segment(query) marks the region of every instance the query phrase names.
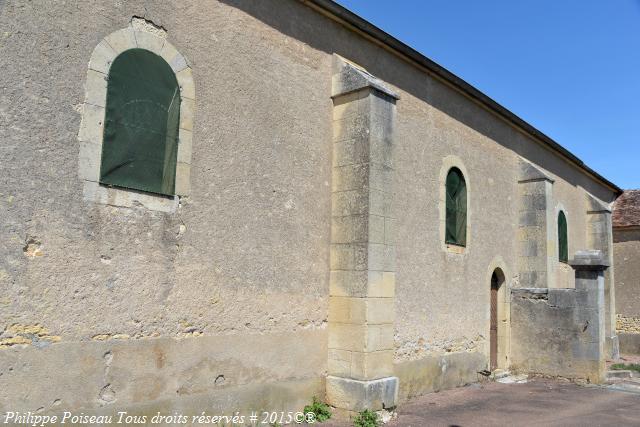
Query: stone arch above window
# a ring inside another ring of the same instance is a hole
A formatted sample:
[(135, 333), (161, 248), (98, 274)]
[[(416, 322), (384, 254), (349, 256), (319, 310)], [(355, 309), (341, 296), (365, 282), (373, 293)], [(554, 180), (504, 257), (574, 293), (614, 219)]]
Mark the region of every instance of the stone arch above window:
[[(100, 41), (92, 53), (87, 74), (85, 101), (82, 108), (82, 119), (78, 136), (80, 148), (79, 159), (79, 176), (84, 182), (84, 200), (100, 203), (127, 207), (141, 204), (152, 210), (173, 211), (178, 205), (180, 196), (188, 196), (190, 192), (191, 151), (195, 101), (195, 91), (191, 69), (186, 60), (167, 39), (164, 31), (143, 20), (134, 18), (130, 26), (109, 35)], [(170, 69), (174, 76), (180, 91), (179, 118), (177, 122), (177, 148), (175, 156), (175, 185), (173, 191), (155, 191), (166, 195), (144, 192), (145, 188), (128, 188), (105, 186), (109, 182), (101, 183), (101, 170), (103, 147), (105, 139), (105, 121), (109, 75), (113, 63), (122, 53), (133, 51), (143, 51), (153, 55)]]
[(558, 242), (558, 259), (560, 262), (567, 263), (569, 258), (568, 253), (568, 227), (567, 220), (565, 212), (562, 209), (558, 211), (557, 220)]
[(440, 186), (439, 208), (440, 212), (440, 236), (443, 247), (446, 251), (456, 253), (465, 253), (470, 241), (470, 210), (469, 195), (470, 191), (469, 180), (469, 175), (461, 159), (453, 154), (444, 158), (439, 180)]

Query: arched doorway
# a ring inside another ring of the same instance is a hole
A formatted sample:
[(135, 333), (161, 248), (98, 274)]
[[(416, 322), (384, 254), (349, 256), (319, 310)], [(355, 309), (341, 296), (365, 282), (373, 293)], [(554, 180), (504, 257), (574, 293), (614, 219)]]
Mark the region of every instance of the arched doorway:
[(496, 268), (491, 275), (490, 292), (490, 332), (489, 336), (490, 340), (490, 371), (497, 369), (506, 367), (506, 350), (507, 326), (508, 316), (506, 308), (509, 306), (505, 302), (505, 298), (506, 289), (505, 284), (505, 276), (503, 272), (500, 268)]

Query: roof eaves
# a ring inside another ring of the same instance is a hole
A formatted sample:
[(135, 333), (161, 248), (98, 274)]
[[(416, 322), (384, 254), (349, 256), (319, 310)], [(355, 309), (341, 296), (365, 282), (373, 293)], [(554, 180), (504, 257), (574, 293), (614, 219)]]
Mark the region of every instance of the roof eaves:
[(580, 159), (561, 145), (480, 91), (465, 81), (422, 54), (369, 22), (347, 9), (331, 0), (299, 0), (302, 2), (321, 12), (332, 19), (358, 31), (411, 61), (425, 68), (430, 72), (466, 95), (521, 129), (553, 150), (557, 152), (588, 174), (620, 195), (623, 190), (587, 165)]

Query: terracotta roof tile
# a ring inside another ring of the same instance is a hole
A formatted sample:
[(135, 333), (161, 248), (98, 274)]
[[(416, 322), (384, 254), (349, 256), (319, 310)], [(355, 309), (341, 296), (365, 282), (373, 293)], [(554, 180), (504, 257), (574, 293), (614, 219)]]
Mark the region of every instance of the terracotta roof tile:
[(640, 190), (625, 190), (621, 196), (614, 203), (612, 216), (613, 222), (613, 227), (619, 227), (640, 226)]

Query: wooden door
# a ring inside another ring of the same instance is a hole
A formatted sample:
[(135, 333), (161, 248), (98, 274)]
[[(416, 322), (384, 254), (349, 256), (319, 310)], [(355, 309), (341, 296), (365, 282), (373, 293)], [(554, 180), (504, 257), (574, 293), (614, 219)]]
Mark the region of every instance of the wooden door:
[(498, 362), (497, 357), (498, 359), (498, 287), (499, 289), (498, 277), (494, 271), (491, 281), (490, 304), (490, 371), (497, 369)]

